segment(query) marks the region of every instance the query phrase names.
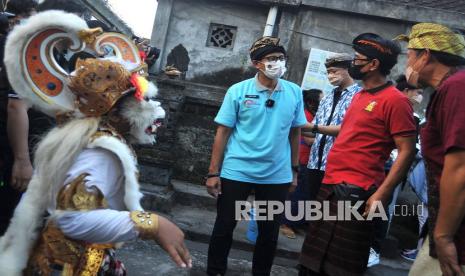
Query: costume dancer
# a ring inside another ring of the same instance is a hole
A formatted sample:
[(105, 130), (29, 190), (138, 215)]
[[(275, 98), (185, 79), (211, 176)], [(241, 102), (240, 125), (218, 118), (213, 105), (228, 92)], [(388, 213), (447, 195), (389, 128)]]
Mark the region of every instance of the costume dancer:
[[(17, 208), (6, 234), (0, 239), (0, 270), (3, 275), (125, 275), (124, 266), (113, 257), (117, 243), (133, 240), (138, 238), (154, 240), (165, 249), (179, 266), (191, 267), (191, 259), (185, 246), (183, 232), (167, 219), (152, 212), (145, 212), (139, 203), (142, 195), (139, 190), (137, 162), (129, 143), (149, 144), (155, 142), (155, 133), (165, 115), (160, 103), (153, 100), (157, 92), (156, 87), (145, 79), (147, 67), (141, 59), (137, 47), (126, 36), (115, 33), (103, 33), (98, 29), (89, 30), (85, 22), (77, 16), (58, 11), (47, 11), (31, 17), (12, 31), (6, 43), (5, 63), (9, 79), (14, 89), (26, 102), (50, 116), (56, 117), (59, 125), (50, 131), (39, 144), (35, 154), (34, 163), (35, 171), (28, 188)], [(55, 53), (64, 49), (73, 52), (93, 53), (95, 57), (77, 61), (74, 72), (67, 72), (54, 60)], [(102, 57), (106, 53), (112, 53), (111, 57)]]

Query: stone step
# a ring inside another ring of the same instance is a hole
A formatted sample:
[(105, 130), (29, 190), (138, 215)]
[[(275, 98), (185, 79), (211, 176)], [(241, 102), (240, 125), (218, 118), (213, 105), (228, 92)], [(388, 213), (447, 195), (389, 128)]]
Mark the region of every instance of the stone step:
[[(185, 233), (188, 239), (201, 242), (209, 243), (210, 235), (212, 232), (216, 216), (216, 199), (209, 195), (204, 186), (197, 185), (182, 181), (176, 180), (171, 180), (172, 188), (165, 187), (147, 184), (142, 184), (141, 188), (145, 196), (142, 201), (143, 207), (148, 210), (153, 210), (162, 213), (173, 220)], [(296, 239), (291, 239), (280, 235), (278, 242), (277, 256), (286, 258), (297, 259), (300, 252), (304, 237), (303, 234), (298, 234)], [(233, 239), (233, 247), (240, 250), (253, 251), (254, 245), (246, 239), (246, 234), (248, 225), (248, 221), (240, 221), (235, 228)]]
[(174, 204), (178, 205), (189, 206), (212, 210), (216, 210), (216, 199), (208, 194), (205, 187), (187, 182), (176, 180), (171, 180), (171, 185), (157, 185), (141, 183), (141, 191), (143, 192), (144, 196), (142, 200), (142, 205), (145, 209), (152, 210), (158, 210), (166, 213), (166, 212), (172, 208)]
[[(209, 243), (210, 238), (213, 228), (216, 216), (216, 211), (208, 210), (201, 208), (190, 206), (176, 205), (167, 213), (163, 213), (168, 217), (184, 231), (187, 239), (198, 242)], [(304, 236), (300, 234), (298, 234), (296, 239), (290, 239), (281, 235), (279, 236), (277, 252), (276, 256), (291, 259), (297, 259), (299, 255)], [(243, 220), (238, 222), (233, 235), (233, 248), (248, 251), (253, 251), (254, 245), (246, 238), (246, 234), (248, 226), (248, 221)]]
[(153, 210), (158, 212), (167, 213), (173, 208), (174, 204), (174, 196), (175, 192), (168, 186), (161, 186), (149, 184), (140, 184), (140, 188), (144, 196), (141, 201), (142, 207), (147, 210)]
[(186, 206), (190, 206), (212, 210), (216, 210), (216, 199), (209, 195), (204, 185), (198, 185), (178, 180), (170, 180), (174, 191), (175, 201), (178, 205), (179, 204)]
[[(171, 180), (172, 188), (161, 186), (146, 184), (141, 184), (141, 189), (144, 194), (142, 201), (142, 206), (147, 210), (153, 210), (162, 213), (174, 221), (185, 233), (187, 238), (194, 241), (209, 243), (210, 235), (212, 232), (216, 216), (216, 200), (208, 194), (203, 186), (188, 183), (183, 181)], [(289, 239), (283, 236), (279, 238), (278, 245), (277, 256), (288, 258), (297, 259), (300, 251), (303, 240), (303, 235), (298, 235), (296, 239)], [(242, 250), (253, 251), (254, 245), (246, 239), (247, 225), (248, 221), (240, 221), (235, 229), (233, 247)]]

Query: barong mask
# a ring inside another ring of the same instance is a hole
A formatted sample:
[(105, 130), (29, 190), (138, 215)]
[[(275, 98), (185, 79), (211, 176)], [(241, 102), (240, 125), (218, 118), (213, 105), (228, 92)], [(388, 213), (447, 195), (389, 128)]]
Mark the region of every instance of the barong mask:
[[(118, 104), (121, 116), (130, 124), (130, 143), (146, 144), (155, 142), (155, 133), (166, 114), (160, 104), (153, 99), (158, 94), (155, 85), (147, 80), (147, 66), (141, 58), (137, 47), (127, 36), (117, 33), (103, 33), (101, 29), (88, 29), (86, 22), (77, 16), (59, 11), (46, 11), (30, 17), (26, 22), (15, 27), (8, 37), (6, 49), (10, 49), (5, 55), (5, 64), (12, 87), (28, 104), (61, 121), (71, 118), (103, 117)], [(85, 51), (87, 59), (77, 59), (73, 72), (68, 72), (59, 63), (55, 57), (64, 50), (78, 56)]]

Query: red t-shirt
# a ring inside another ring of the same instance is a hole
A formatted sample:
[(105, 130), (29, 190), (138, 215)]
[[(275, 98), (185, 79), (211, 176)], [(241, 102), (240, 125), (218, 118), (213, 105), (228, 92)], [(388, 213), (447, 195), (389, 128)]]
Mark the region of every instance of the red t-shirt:
[[(305, 165), (308, 163), (310, 152), (311, 146), (308, 146), (304, 141), (302, 137), (300, 138), (299, 157), (299, 163), (303, 165)], [(308, 122), (312, 122), (314, 117), (309, 111), (305, 109), (305, 115)]]
[(416, 136), (416, 129), (413, 114), (413, 109), (407, 97), (393, 86), (388, 87), (374, 93), (363, 90), (354, 96), (353, 100), (347, 111), (341, 126), (341, 130), (328, 156), (327, 166), (323, 183), (328, 184), (335, 184), (346, 183), (361, 187), (367, 190), (373, 185), (380, 186), (385, 177), (384, 166), (391, 152), (395, 147), (393, 136)]
[[(432, 96), (428, 108), (426, 116), (427, 122), (425, 126), (421, 129), (421, 143), (423, 156), (426, 163), (428, 174), (428, 200), (430, 221), (432, 224), (430, 228), (430, 234), (433, 234), (440, 203), (439, 192), (440, 180), (444, 164), (445, 155), (452, 149), (456, 149), (465, 150), (465, 69), (454, 74), (447, 79), (443, 83)], [(465, 265), (465, 220), (463, 220), (455, 238), (459, 260), (461, 265)], [(431, 248), (431, 255), (435, 257), (434, 243)], [(430, 235), (430, 241), (433, 242), (433, 237)]]

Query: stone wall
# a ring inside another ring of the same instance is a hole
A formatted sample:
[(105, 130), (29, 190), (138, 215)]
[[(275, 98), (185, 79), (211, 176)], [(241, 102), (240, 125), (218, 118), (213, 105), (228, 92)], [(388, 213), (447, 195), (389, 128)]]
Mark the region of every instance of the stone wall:
[(219, 87), (197, 84), (190, 82), (160, 78), (156, 78), (155, 81), (159, 89), (159, 100), (167, 113), (165, 126), (158, 131), (157, 138), (157, 144), (153, 146), (140, 146), (136, 148), (141, 168), (141, 182), (162, 185), (168, 185), (171, 178), (187, 181), (197, 184), (203, 184), (203, 177), (207, 173), (216, 126), (213, 120), (222, 102), (226, 89)]

